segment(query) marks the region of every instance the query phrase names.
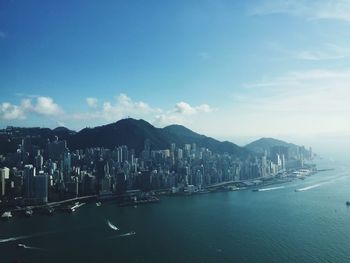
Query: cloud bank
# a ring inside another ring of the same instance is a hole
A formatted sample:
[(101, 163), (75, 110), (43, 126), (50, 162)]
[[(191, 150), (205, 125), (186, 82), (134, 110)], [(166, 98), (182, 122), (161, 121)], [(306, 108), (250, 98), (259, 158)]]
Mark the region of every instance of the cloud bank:
[(75, 128), (82, 128), (89, 124), (98, 125), (119, 120), (119, 119), (128, 117), (145, 119), (155, 125), (159, 126), (163, 126), (171, 124), (188, 124), (195, 118), (200, 115), (212, 112), (212, 108), (207, 104), (202, 104), (197, 106), (193, 106), (186, 102), (182, 101), (175, 104), (173, 108), (167, 109), (163, 109), (151, 106), (147, 103), (143, 101), (135, 101), (125, 94), (121, 92), (114, 100), (101, 102), (96, 98), (92, 97), (85, 98), (88, 108), (84, 111), (67, 112), (50, 97), (38, 96), (34, 99), (30, 98), (25, 98), (18, 105), (7, 102), (0, 103), (0, 119), (9, 121), (29, 119), (34, 115), (44, 118), (54, 118), (57, 123), (64, 123), (68, 125), (74, 123)]
[(34, 99), (34, 104), (32, 99), (27, 98), (22, 100), (20, 104), (16, 105), (8, 102), (1, 103), (0, 108), (0, 119), (9, 120), (13, 120), (20, 119), (18, 120), (26, 119), (28, 115), (32, 114), (32, 113), (43, 116), (57, 116), (63, 114), (62, 108), (57, 104), (54, 101), (51, 97), (45, 97), (39, 96)]

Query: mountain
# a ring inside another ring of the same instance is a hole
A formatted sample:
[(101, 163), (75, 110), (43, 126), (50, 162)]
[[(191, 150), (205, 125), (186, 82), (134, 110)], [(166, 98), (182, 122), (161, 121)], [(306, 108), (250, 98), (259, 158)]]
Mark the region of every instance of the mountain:
[(251, 152), (231, 142), (226, 141), (222, 142), (206, 136), (198, 134), (183, 126), (179, 125), (171, 125), (164, 128), (163, 129), (164, 132), (171, 136), (172, 141), (179, 145), (182, 145), (186, 143), (192, 143), (192, 142), (196, 143), (197, 147), (204, 147), (209, 149), (214, 152), (221, 153), (227, 152), (227, 153), (239, 155), (248, 156)]
[(145, 140), (149, 139), (151, 143), (151, 147), (154, 149), (163, 149), (168, 148), (169, 142), (162, 136), (161, 129), (156, 128), (144, 120), (137, 120), (129, 118), (127, 119), (123, 119), (117, 122), (92, 128), (86, 128), (67, 139), (68, 147), (72, 149), (81, 149), (89, 147), (103, 147), (112, 149), (117, 146), (126, 145), (130, 148), (134, 149), (139, 154), (143, 149)]
[(241, 157), (246, 157), (253, 154), (250, 150), (236, 145), (236, 144), (226, 141), (222, 142), (206, 136), (196, 133), (185, 127), (180, 125), (171, 125), (164, 128), (156, 128), (149, 123), (143, 120), (136, 120), (131, 118), (127, 118), (113, 123), (92, 128), (85, 128), (78, 132), (72, 131), (64, 127), (58, 127), (52, 130), (47, 128), (26, 128), (8, 127), (7, 129), (0, 131), (0, 151), (4, 154), (8, 152), (15, 152), (22, 139), (28, 136), (31, 137), (32, 143), (44, 149), (48, 139), (52, 141), (57, 135), (60, 140), (66, 140), (68, 147), (72, 150), (93, 147), (103, 147), (111, 149), (117, 146), (126, 145), (131, 149), (135, 150), (137, 154), (140, 154), (144, 148), (145, 139), (148, 139), (152, 150), (170, 149), (170, 143), (175, 143), (178, 147), (182, 147), (186, 144), (190, 144), (195, 143), (197, 147), (204, 147), (209, 149), (214, 153), (227, 153)]
[[(260, 139), (252, 142), (246, 145), (245, 148), (253, 152), (258, 153), (260, 154), (266, 152), (264, 151), (270, 152), (270, 148), (276, 146), (280, 146), (287, 147), (292, 154), (294, 154), (298, 153), (301, 146), (295, 145), (297, 144), (290, 143), (272, 138), (262, 138)], [(304, 153), (306, 154), (310, 154), (309, 151), (302, 147)]]
[(185, 144), (190, 144), (195, 143), (199, 147), (209, 148), (213, 153), (222, 153), (226, 152), (238, 156), (248, 156), (251, 152), (230, 142), (221, 142), (212, 138), (196, 133), (185, 127), (180, 125), (171, 125), (164, 128), (156, 128), (149, 123), (143, 120), (137, 120), (130, 118), (126, 119), (123, 119), (117, 122), (106, 125), (93, 128), (86, 128), (71, 136), (67, 141), (69, 148), (76, 149), (90, 147), (99, 147), (114, 148), (115, 146), (126, 145), (130, 148), (134, 149), (139, 154), (144, 148), (144, 143), (147, 138), (150, 141), (151, 149), (155, 150), (168, 149), (171, 143), (174, 143), (181, 148)]
[(257, 153), (262, 153), (266, 150), (268, 150), (272, 147), (275, 146), (286, 146), (284, 147), (297, 146), (284, 141), (272, 138), (261, 138), (246, 145), (245, 148)]

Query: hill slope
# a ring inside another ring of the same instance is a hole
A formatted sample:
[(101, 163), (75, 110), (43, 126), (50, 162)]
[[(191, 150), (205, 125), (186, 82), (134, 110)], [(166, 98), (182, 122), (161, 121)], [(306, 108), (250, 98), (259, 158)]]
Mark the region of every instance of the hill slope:
[(115, 146), (126, 145), (139, 153), (144, 149), (144, 141), (149, 138), (152, 149), (157, 150), (169, 148), (171, 143), (174, 143), (180, 147), (187, 143), (195, 143), (199, 147), (205, 147), (216, 153), (223, 153), (225, 152), (239, 156), (246, 156), (250, 154), (250, 151), (229, 142), (221, 142), (209, 137), (196, 133), (185, 127), (180, 125), (171, 125), (164, 128), (157, 128), (145, 121), (128, 118), (119, 121), (115, 123), (110, 124), (93, 128), (87, 128), (75, 134), (68, 139), (68, 147), (74, 149), (101, 146), (99, 147), (114, 148)]
[(308, 156), (311, 154), (310, 151), (301, 146), (295, 145), (297, 144), (290, 143), (272, 138), (262, 138), (260, 139), (252, 142), (246, 145), (245, 148), (246, 148), (253, 152), (260, 154), (264, 153), (266, 150), (269, 155), (270, 149), (271, 147), (278, 146), (283, 146), (288, 148), (291, 156), (297, 156), (300, 151), (305, 155), (303, 156)]

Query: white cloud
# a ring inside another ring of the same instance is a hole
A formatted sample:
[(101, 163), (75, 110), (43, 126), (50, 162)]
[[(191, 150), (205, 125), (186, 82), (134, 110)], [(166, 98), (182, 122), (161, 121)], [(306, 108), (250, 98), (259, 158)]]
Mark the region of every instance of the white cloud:
[(176, 112), (187, 115), (191, 115), (199, 113), (207, 113), (212, 111), (212, 110), (209, 105), (205, 104), (200, 105), (198, 106), (194, 106), (194, 107), (189, 104), (185, 102), (180, 102), (175, 105), (175, 112)]
[(148, 103), (141, 101), (135, 101), (123, 93), (122, 93), (117, 96), (115, 101), (105, 101), (98, 107), (96, 107), (94, 111), (86, 112), (79, 112), (65, 115), (64, 117), (66, 121), (75, 120), (83, 121), (85, 123), (91, 121), (98, 121), (109, 122), (116, 121), (122, 118), (130, 117), (138, 119), (139, 118), (144, 119), (157, 126), (163, 126), (171, 124), (185, 124), (190, 123), (193, 119), (202, 114), (211, 112), (212, 108), (207, 104), (202, 104), (198, 106), (192, 106), (185, 102), (176, 103), (174, 107), (169, 109), (162, 109), (150, 106)]
[(95, 116), (100, 116), (104, 119), (108, 121), (118, 120), (118, 119), (130, 116), (136, 118), (145, 118), (159, 111), (159, 109), (153, 108), (146, 103), (142, 101), (135, 102), (129, 97), (125, 94), (121, 93), (123, 94), (118, 95), (115, 103), (108, 102), (104, 102), (101, 109), (95, 113)]
[(61, 107), (53, 101), (53, 99), (49, 97), (42, 97), (38, 96), (33, 104), (31, 99), (23, 99), (19, 105), (12, 104), (8, 102), (2, 103), (0, 109), (0, 119), (12, 120), (21, 119), (25, 119), (29, 113), (35, 113), (39, 115), (50, 116), (57, 116), (63, 114), (63, 111)]
[(297, 16), (301, 16), (310, 19), (333, 19), (337, 20), (350, 21), (350, 0), (298, 0), (294, 1), (290, 0), (267, 0), (258, 5), (250, 12), (254, 15), (265, 15), (281, 13), (285, 13)]
[(7, 102), (5, 102), (1, 104), (0, 109), (0, 118), (5, 120), (24, 119), (25, 119), (25, 115), (21, 107)]
[(0, 104), (0, 119), (9, 120), (18, 120), (28, 118), (32, 113), (44, 117), (56, 117), (53, 120), (60, 125), (68, 125), (73, 122), (74, 128), (81, 128), (89, 125), (94, 126), (116, 121), (123, 118), (130, 117), (138, 119), (144, 119), (157, 126), (163, 126), (171, 124), (189, 124), (200, 116), (213, 111), (211, 107), (207, 104), (203, 104), (196, 106), (192, 106), (185, 102), (179, 102), (169, 109), (162, 109), (150, 106), (148, 103), (141, 101), (135, 101), (122, 92), (116, 97), (114, 101), (107, 101), (97, 104), (97, 98), (90, 97), (86, 99), (87, 104), (91, 106), (91, 110), (87, 111), (65, 113), (63, 110), (52, 98), (40, 96), (33, 99), (28, 97), (22, 100), (20, 104), (16, 105), (6, 102)]
[(188, 103), (184, 102), (180, 102), (175, 105), (175, 111), (179, 113), (187, 115), (191, 115), (196, 113), (196, 109), (189, 105)]
[(63, 113), (63, 111), (59, 105), (54, 102), (52, 98), (48, 97), (37, 97), (36, 102), (36, 103), (33, 107), (33, 111), (41, 115), (54, 116)]
[(86, 99), (86, 103), (87, 103), (89, 107), (94, 108), (96, 108), (97, 107), (98, 99), (93, 97), (87, 97)]

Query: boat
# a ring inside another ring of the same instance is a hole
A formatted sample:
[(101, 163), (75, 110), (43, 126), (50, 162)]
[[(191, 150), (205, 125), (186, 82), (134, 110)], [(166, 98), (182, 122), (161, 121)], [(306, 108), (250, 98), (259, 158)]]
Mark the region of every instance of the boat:
[(4, 212), (1, 216), (1, 218), (7, 219), (12, 217), (12, 213), (8, 211), (6, 212)]
[(101, 202), (96, 202), (96, 206), (100, 207), (101, 206)]
[(350, 201), (346, 201), (346, 205), (349, 206), (350, 206)]
[(26, 209), (25, 212), (25, 216), (29, 217), (33, 215), (33, 210), (31, 209)]
[(18, 245), (17, 243), (17, 247), (20, 248), (26, 248), (28, 247), (24, 244), (19, 243)]
[(73, 206), (69, 205), (65, 208), (63, 209), (69, 212), (73, 212), (78, 208), (86, 204), (84, 203), (82, 203), (76, 202)]
[(119, 206), (132, 206), (139, 205), (143, 204), (156, 203), (160, 201), (159, 198), (158, 198), (154, 196), (150, 196), (150, 197), (145, 198), (137, 200), (138, 199), (134, 199), (127, 201), (125, 201), (121, 203), (119, 203)]
[(52, 215), (55, 209), (52, 207), (48, 207), (49, 208), (46, 208), (45, 212), (47, 213), (45, 214)]

